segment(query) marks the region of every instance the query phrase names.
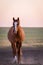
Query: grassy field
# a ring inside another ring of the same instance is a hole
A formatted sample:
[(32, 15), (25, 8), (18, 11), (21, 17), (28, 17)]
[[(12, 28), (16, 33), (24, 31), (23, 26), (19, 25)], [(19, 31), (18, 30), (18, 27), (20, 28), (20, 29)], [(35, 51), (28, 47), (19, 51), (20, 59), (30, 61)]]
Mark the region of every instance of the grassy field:
[[(26, 27), (24, 29), (23, 27), (25, 34), (25, 41), (24, 39), (23, 44), (27, 45), (26, 44), (28, 45), (26, 46), (42, 46), (43, 44), (43, 28), (31, 28), (27, 27), (29, 28)], [(8, 40), (7, 35), (9, 28), (10, 27), (0, 27), (0, 47), (3, 46), (9, 46), (10, 44), (10, 42)]]

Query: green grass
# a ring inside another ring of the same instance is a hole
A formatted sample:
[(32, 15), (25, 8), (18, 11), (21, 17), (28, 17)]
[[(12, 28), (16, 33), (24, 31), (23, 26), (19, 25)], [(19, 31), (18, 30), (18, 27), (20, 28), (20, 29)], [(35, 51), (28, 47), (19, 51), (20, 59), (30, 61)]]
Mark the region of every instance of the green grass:
[[(31, 28), (27, 27), (29, 28), (26, 27), (24, 29), (23, 27), (25, 34), (25, 41), (24, 39), (23, 43), (36, 45), (38, 44), (39, 45), (43, 45), (43, 28)], [(0, 45), (3, 45), (4, 42), (4, 46), (6, 44), (9, 44), (8, 37), (7, 39), (7, 35), (9, 28), (10, 27), (0, 27)], [(3, 40), (4, 40), (4, 41), (3, 42)]]

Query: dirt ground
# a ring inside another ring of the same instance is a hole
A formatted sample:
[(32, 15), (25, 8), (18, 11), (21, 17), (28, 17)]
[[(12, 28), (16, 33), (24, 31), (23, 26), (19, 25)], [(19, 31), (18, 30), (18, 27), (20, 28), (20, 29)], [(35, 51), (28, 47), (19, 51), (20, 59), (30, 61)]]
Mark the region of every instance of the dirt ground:
[[(29, 65), (35, 65), (36, 64), (36, 65), (43, 65), (43, 47), (40, 47), (38, 48), (38, 47), (34, 48), (33, 47), (22, 47), (22, 52), (23, 52), (23, 55), (22, 55), (22, 61), (23, 61), (23, 64), (26, 64), (26, 65), (29, 64)], [(0, 65), (12, 65), (11, 63), (10, 63), (13, 57), (12, 57), (12, 50), (11, 47), (5, 47), (5, 48), (3, 47), (3, 48), (0, 48)], [(14, 64), (13, 65), (14, 65)]]

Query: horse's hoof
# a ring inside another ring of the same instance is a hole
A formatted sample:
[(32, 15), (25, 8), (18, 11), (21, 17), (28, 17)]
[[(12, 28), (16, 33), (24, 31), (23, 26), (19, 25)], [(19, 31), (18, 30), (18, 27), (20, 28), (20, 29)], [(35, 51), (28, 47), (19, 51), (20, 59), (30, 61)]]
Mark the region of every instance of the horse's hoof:
[(17, 56), (16, 55), (12, 61), (11, 60), (12, 65), (13, 63), (17, 63), (18, 61), (17, 60)]

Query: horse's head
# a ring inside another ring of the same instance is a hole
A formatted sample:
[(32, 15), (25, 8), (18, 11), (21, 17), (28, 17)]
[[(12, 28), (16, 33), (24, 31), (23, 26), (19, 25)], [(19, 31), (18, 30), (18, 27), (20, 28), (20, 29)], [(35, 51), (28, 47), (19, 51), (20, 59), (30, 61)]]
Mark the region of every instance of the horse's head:
[(20, 23), (19, 22), (19, 16), (16, 20), (13, 16), (13, 21), (14, 33), (16, 34), (18, 30), (18, 27)]

